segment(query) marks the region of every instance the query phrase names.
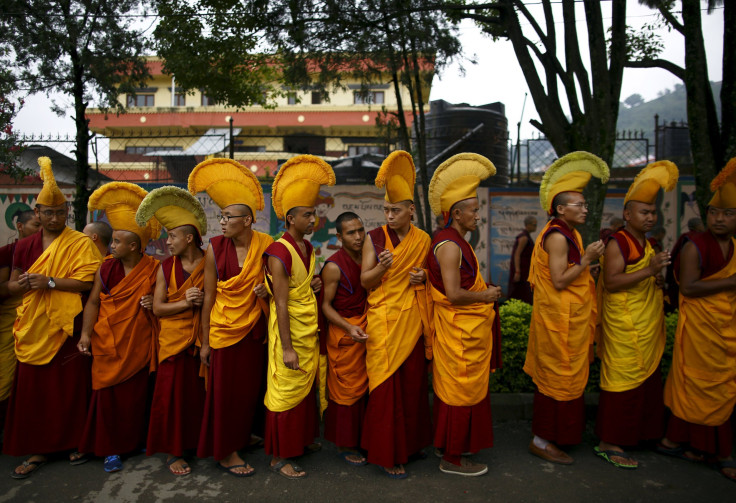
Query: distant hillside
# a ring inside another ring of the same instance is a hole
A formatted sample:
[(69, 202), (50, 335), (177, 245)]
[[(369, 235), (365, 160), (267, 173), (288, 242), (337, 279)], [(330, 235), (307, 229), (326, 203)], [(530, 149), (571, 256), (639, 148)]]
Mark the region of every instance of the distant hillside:
[[(674, 121), (678, 122), (682, 121), (687, 122), (686, 99), (686, 93), (684, 85), (678, 83), (673, 90), (666, 89), (660, 97), (628, 109), (622, 102), (619, 111), (617, 131), (644, 131), (644, 135), (653, 141), (654, 115), (658, 113), (660, 123)], [(720, 96), (721, 82), (711, 82), (718, 114), (720, 120)]]

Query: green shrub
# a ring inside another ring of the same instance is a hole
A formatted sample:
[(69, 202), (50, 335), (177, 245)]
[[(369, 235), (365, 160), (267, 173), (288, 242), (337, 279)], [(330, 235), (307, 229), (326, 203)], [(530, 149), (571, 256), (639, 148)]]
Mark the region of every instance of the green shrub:
[(674, 312), (667, 314), (665, 318), (666, 332), (666, 344), (661, 363), (661, 367), (663, 380), (667, 377), (672, 362), (672, 358), (675, 334), (678, 322), (678, 311), (674, 311)]

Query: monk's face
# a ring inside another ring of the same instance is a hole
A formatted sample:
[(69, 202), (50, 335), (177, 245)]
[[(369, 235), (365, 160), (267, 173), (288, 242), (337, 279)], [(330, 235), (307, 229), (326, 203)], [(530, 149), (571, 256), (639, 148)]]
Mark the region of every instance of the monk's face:
[(465, 233), (467, 232), (476, 230), (480, 219), (479, 208), (479, 203), (477, 198), (467, 199), (456, 204), (452, 211), (452, 217)]
[(707, 216), (706, 221), (708, 229), (717, 236), (725, 238), (733, 236), (736, 232), (736, 208), (722, 209), (709, 206), (707, 212)]
[(639, 233), (647, 233), (653, 229), (657, 222), (657, 210), (656, 205), (637, 201), (630, 201), (626, 204), (623, 215), (628, 227)]
[(404, 202), (394, 203), (384, 202), (384, 213), (387, 224), (392, 230), (402, 229), (408, 227), (411, 223), (415, 208), (413, 202), (409, 201), (402, 201)]
[(194, 235), (187, 231), (186, 227), (179, 227), (168, 230), (168, 235), (166, 243), (171, 255), (178, 256), (185, 252), (188, 247), (195, 239)]
[(361, 219), (354, 219), (342, 223), (342, 232), (337, 234), (338, 239), (341, 241), (343, 248), (357, 252), (361, 252), (365, 238), (365, 229)]
[(123, 260), (132, 256), (135, 254), (140, 254), (140, 240), (136, 234), (128, 231), (118, 230), (114, 230), (112, 236), (110, 247), (110, 252), (113, 257), (117, 259)]
[(16, 224), (19, 236), (19, 240), (20, 239), (27, 237), (37, 232), (41, 227), (41, 223), (39, 218), (35, 213), (34, 216), (30, 219), (24, 223), (19, 222)]
[(61, 205), (55, 206), (37, 205), (34, 210), (36, 215), (39, 219), (41, 227), (48, 232), (57, 233), (63, 231), (67, 221), (68, 213), (68, 207), (66, 203)]
[(252, 213), (248, 206), (240, 204), (235, 204), (223, 208), (219, 220), (223, 236), (230, 238), (237, 236), (249, 229), (253, 221)]
[(307, 235), (312, 233), (314, 229), (315, 219), (315, 207), (296, 207), (291, 210), (287, 216), (290, 228), (294, 228), (295, 231), (303, 235)]
[(569, 192), (565, 194), (567, 196), (564, 202), (557, 205), (558, 216), (570, 226), (575, 227), (584, 224), (586, 220), (588, 212), (587, 204), (583, 195), (577, 192)]

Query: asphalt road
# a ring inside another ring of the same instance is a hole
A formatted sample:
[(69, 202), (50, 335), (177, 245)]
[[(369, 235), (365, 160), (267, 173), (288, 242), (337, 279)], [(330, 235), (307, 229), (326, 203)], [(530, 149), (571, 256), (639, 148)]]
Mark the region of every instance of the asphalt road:
[(213, 459), (189, 460), (194, 472), (187, 477), (174, 477), (164, 468), (162, 455), (150, 457), (141, 454), (124, 458), (124, 470), (114, 474), (104, 473), (100, 459), (78, 466), (71, 466), (66, 459), (48, 463), (30, 478), (18, 481), (8, 475), (22, 459), (0, 455), (0, 502), (98, 501), (141, 502), (176, 501), (256, 501), (323, 502), (383, 501), (438, 502), (444, 501), (545, 502), (607, 501), (612, 503), (655, 502), (736, 502), (736, 484), (709, 467), (659, 455), (647, 450), (632, 451), (640, 462), (639, 470), (625, 470), (616, 468), (595, 457), (592, 448), (596, 443), (589, 423), (583, 444), (568, 451), (576, 460), (572, 466), (554, 465), (532, 456), (526, 451), (530, 436), (530, 422), (526, 420), (511, 420), (495, 424), (495, 447), (479, 453), (474, 459), (489, 464), (489, 474), (472, 478), (443, 474), (438, 470), (439, 461), (428, 447), (428, 458), (408, 463), (409, 478), (402, 480), (390, 480), (376, 466), (351, 467), (339, 458), (335, 446), (325, 441), (321, 452), (301, 458), (299, 462), (309, 475), (304, 480), (287, 480), (269, 471), (267, 457), (262, 449), (246, 454), (245, 458), (258, 472), (251, 478), (239, 479), (215, 469)]

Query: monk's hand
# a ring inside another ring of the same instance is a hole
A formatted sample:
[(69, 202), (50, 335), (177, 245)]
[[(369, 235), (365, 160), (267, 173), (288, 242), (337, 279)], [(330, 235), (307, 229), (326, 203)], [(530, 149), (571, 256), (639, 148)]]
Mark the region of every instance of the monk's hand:
[(497, 286), (490, 286), (485, 290), (486, 296), (486, 302), (491, 303), (495, 302), (501, 298), (502, 294), (501, 287)]
[(28, 273), (23, 273), (19, 275), (18, 280), (18, 284), (26, 291), (30, 289), (30, 284), (28, 280)]
[(211, 349), (209, 345), (210, 344), (207, 344), (203, 343), (200, 348), (200, 349), (199, 353), (202, 364), (209, 366), (209, 362)]
[(349, 330), (346, 333), (356, 342), (363, 343), (367, 340), (368, 336), (359, 326), (351, 325)]
[(417, 267), (413, 267), (409, 273), (410, 279), (410, 284), (415, 285), (424, 283), (426, 279), (426, 272), (422, 269)]
[(89, 335), (82, 334), (79, 341), (77, 345), (79, 352), (87, 356), (91, 356), (91, 352), (90, 337)]
[(153, 295), (148, 294), (150, 295), (146, 295), (142, 296), (140, 300), (140, 304), (143, 308), (151, 310), (153, 306)]
[(650, 269), (650, 273), (653, 277), (661, 273), (662, 268), (670, 264), (671, 262), (671, 256), (668, 251), (664, 251), (655, 255), (652, 259), (649, 267)]
[(605, 246), (602, 240), (597, 241), (592, 243), (585, 249), (584, 257), (582, 258), (586, 259), (587, 265), (589, 265), (594, 262), (602, 255), (605, 250)]
[(27, 281), (30, 289), (37, 289), (35, 290), (43, 289), (47, 289), (49, 280), (47, 276), (40, 274), (35, 274), (29, 273), (25, 276), (27, 276)]
[(378, 256), (378, 263), (386, 269), (390, 268), (393, 262), (393, 254), (388, 250), (383, 250)]
[(655, 280), (655, 285), (660, 288), (664, 288), (665, 286), (665, 279), (662, 273), (660, 272), (659, 272), (654, 276)]
[(256, 296), (261, 299), (267, 299), (268, 295), (268, 291), (265, 285), (266, 284), (260, 283), (253, 288), (253, 291)]
[(299, 360), (298, 356), (296, 352), (293, 348), (285, 348), (283, 351), (283, 359), (284, 365), (288, 368), (292, 370), (299, 370)]
[(315, 276), (311, 281), (310, 286), (314, 293), (319, 293), (320, 289), (321, 291), (322, 283), (321, 278), (317, 276)]
[(193, 287), (188, 289), (185, 293), (185, 299), (187, 303), (190, 307), (199, 307), (203, 304), (203, 300), (204, 294), (199, 288)]

